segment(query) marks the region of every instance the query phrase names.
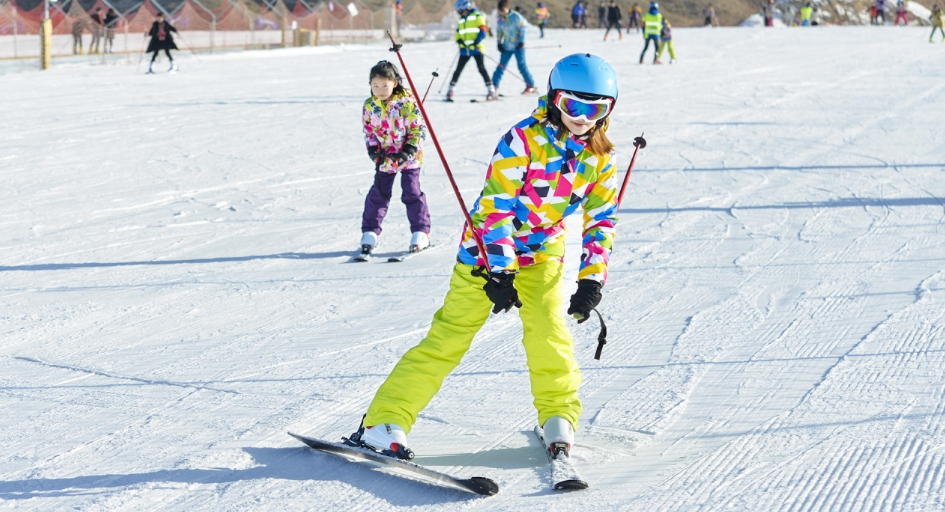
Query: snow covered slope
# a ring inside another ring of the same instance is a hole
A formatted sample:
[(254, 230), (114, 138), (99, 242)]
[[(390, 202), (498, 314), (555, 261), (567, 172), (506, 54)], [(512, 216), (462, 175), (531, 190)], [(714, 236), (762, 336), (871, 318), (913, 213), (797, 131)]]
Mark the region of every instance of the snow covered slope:
[[(592, 51), (612, 60), (622, 79), (612, 132), (622, 166), (628, 164), (632, 138), (645, 131), (649, 143), (630, 182), (602, 307), (612, 334), (601, 361), (593, 361), (597, 330), (589, 323), (573, 328), (584, 376), (584, 415), (574, 456), (592, 489), (564, 496), (550, 493), (542, 454), (528, 433), (535, 422), (516, 313), (491, 318), (461, 365), (421, 417), (410, 438), (420, 464), (465, 476), (492, 476), (503, 490), (491, 499), (419, 484), (309, 451), (284, 433), (288, 430), (332, 440), (354, 431), (374, 391), (401, 354), (422, 337), (445, 292), (462, 218), (430, 143), (422, 180), (433, 216), (433, 241), (445, 247), (401, 264), (347, 262), (359, 239), (360, 211), (373, 176), (358, 125), (370, 65), (393, 57), (383, 45), (180, 57), (180, 74), (137, 75), (133, 66), (57, 65), (52, 71), (5, 74), (0, 85), (0, 508), (111, 510), (455, 509), (792, 510), (928, 510), (945, 508), (945, 222), (945, 45), (926, 43), (926, 29), (824, 28), (806, 30), (676, 29), (677, 66), (639, 66), (639, 38), (602, 44), (599, 32), (554, 31), (531, 45), (563, 44), (528, 52), (531, 71), (543, 82), (556, 58), (575, 51)], [(506, 74), (501, 104), (467, 103), (485, 91), (474, 69), (465, 70), (456, 104), (429, 101), (430, 114), (467, 201), (474, 199), (496, 142), (506, 128), (529, 113), (536, 99), (517, 95), (522, 85)], [(436, 67), (443, 76), (455, 44), (405, 45), (404, 55), (422, 89)], [(380, 253), (402, 250), (410, 238), (403, 208), (395, 199), (381, 239)], [(576, 276), (578, 230), (569, 238), (569, 276)]]

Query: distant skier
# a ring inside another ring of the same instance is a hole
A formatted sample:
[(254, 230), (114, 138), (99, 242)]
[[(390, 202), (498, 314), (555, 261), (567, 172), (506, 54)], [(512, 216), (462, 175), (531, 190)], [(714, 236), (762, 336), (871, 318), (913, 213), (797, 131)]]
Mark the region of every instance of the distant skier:
[(877, 23), (877, 9), (875, 4), (873, 4), (869, 7), (870, 23), (872, 25), (876, 25)]
[(813, 9), (810, 2), (807, 2), (800, 10), (801, 27), (809, 27), (811, 18), (812, 17)]
[(662, 57), (664, 49), (668, 49), (670, 59), (669, 63), (672, 64), (676, 62), (676, 55), (674, 49), (672, 38), (672, 28), (669, 22), (664, 19), (660, 36), (661, 40), (657, 57), (657, 59), (663, 58)]
[(497, 99), (495, 88), (484, 65), (484, 49), (483, 40), (487, 37), (488, 29), (485, 18), (475, 7), (471, 0), (456, 0), (454, 7), (460, 18), (457, 28), (455, 39), (460, 48), (460, 56), (449, 86), (447, 93), (446, 101), (453, 101), (454, 95), (454, 88), (463, 70), (470, 58), (474, 59), (478, 70), (484, 81), (487, 88), (486, 100), (489, 101)]
[(101, 8), (96, 8), (90, 16), (91, 23), (90, 26), (90, 31), (92, 35), (92, 40), (89, 49), (89, 54), (102, 54), (101, 41), (103, 34), (104, 17), (101, 11)]
[[(351, 437), (377, 450), (391, 452), (401, 458), (413, 457), (407, 438), (420, 413), (437, 393), (444, 379), (455, 369), (489, 316), (518, 307), (523, 327), (523, 339), (538, 425), (542, 426), (547, 450), (554, 443), (565, 443), (570, 451), (581, 412), (578, 394), (581, 376), (564, 310), (565, 271), (563, 266), (566, 235), (564, 217), (580, 210), (584, 211), (583, 248), (576, 291), (571, 297), (567, 313), (584, 322), (601, 300), (617, 217), (617, 186), (614, 147), (606, 136), (611, 111), (618, 95), (615, 71), (605, 60), (590, 54), (574, 54), (559, 60), (550, 73), (548, 95), (539, 99), (538, 108), (502, 136), (486, 172), (485, 185), (471, 212), (473, 226), (466, 226), (446, 296), (423, 341), (405, 353), (373, 397), (358, 431)], [(489, 392), (481, 387), (476, 392), (476, 407), (483, 407)], [(471, 230), (484, 242), (488, 257), (488, 268)]]
[(896, 12), (896, 16), (895, 20), (894, 25), (898, 26), (901, 18), (904, 26), (908, 26), (907, 8), (906, 4), (904, 0), (897, 0)]
[(657, 2), (653, 1), (650, 5), (648, 13), (643, 16), (643, 34), (645, 45), (640, 55), (639, 63), (643, 64), (646, 52), (651, 42), (653, 42), (654, 48), (654, 64), (660, 64), (658, 57), (658, 51), (660, 43), (660, 34), (663, 24), (663, 18), (659, 10)]
[(623, 40), (623, 34), (622, 34), (620, 21), (622, 17), (622, 13), (620, 7), (616, 4), (616, 0), (611, 0), (610, 4), (606, 12), (607, 24), (607, 28), (604, 35), (604, 41), (606, 41), (609, 33), (612, 28), (616, 30), (617, 35), (619, 36), (619, 40)]
[(597, 13), (599, 24), (598, 28), (605, 28), (605, 23), (607, 19), (607, 6), (603, 2), (598, 5)]
[(425, 135), (423, 118), (413, 96), (402, 84), (403, 80), (397, 68), (386, 60), (377, 63), (370, 71), (370, 82), (372, 94), (364, 103), (362, 115), (363, 129), (368, 154), (375, 165), (374, 183), (366, 196), (362, 219), (361, 252), (363, 256), (370, 255), (376, 246), (382, 223), (387, 213), (396, 176), (400, 173), (402, 194), (401, 199), (406, 208), (412, 234), (408, 252), (418, 252), (429, 247), (430, 218), (425, 195), (421, 190), (419, 181), (423, 155), (421, 142)]
[(71, 31), (73, 38), (73, 55), (84, 55), (83, 40), (83, 34), (85, 29), (84, 22), (80, 19), (78, 19), (72, 24)]
[(715, 12), (713, 6), (710, 5), (705, 8), (703, 12), (704, 16), (704, 26), (712, 27), (715, 23)]
[(499, 0), (497, 11), (498, 16), (496, 34), (498, 49), (500, 53), (500, 61), (492, 76), (492, 81), (497, 93), (504, 73), (514, 55), (519, 72), (526, 84), (523, 94), (532, 94), (537, 92), (533, 78), (527, 66), (525, 58), (525, 45), (526, 26), (524, 18), (518, 12), (510, 11), (509, 6), (510, 0)]
[(584, 11), (584, 8), (580, 1), (578, 0), (572, 8), (572, 28), (576, 29), (580, 27)]
[(763, 7), (763, 11), (765, 22), (765, 27), (773, 27), (774, 11), (774, 0), (768, 0), (766, 4)]
[(119, 17), (115, 11), (110, 8), (107, 12), (104, 18), (105, 30), (105, 40), (104, 49), (105, 53), (113, 53), (113, 47), (117, 22)]
[(540, 38), (544, 38), (544, 28), (548, 21), (549, 17), (549, 13), (547, 9), (542, 2), (538, 2), (537, 7), (535, 12), (538, 26), (540, 31)]
[(876, 0), (875, 4), (877, 13), (877, 23), (880, 25), (885, 25), (885, 0)]
[(633, 7), (628, 10), (628, 19), (627, 34), (629, 34), (631, 28), (635, 28), (638, 32), (640, 29), (640, 24), (642, 17), (642, 11), (638, 4), (634, 4)]
[(942, 42), (945, 42), (945, 14), (938, 4), (934, 4), (932, 9), (930, 18), (933, 28), (928, 42), (932, 42), (935, 34), (935, 30), (938, 29), (942, 35)]
[(151, 39), (147, 48), (146, 53), (154, 52), (149, 67), (148, 73), (154, 73), (153, 66), (159, 52), (163, 50), (170, 61), (169, 72), (176, 70), (170, 50), (177, 50), (178, 48), (174, 42), (171, 32), (177, 32), (177, 29), (167, 22), (163, 13), (158, 13), (156, 21), (153, 23), (149, 33)]

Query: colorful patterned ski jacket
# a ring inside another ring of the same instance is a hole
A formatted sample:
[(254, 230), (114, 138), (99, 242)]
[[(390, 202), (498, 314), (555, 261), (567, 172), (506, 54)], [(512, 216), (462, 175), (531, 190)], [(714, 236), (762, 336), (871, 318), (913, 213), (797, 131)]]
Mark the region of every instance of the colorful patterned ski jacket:
[[(595, 156), (586, 148), (585, 143), (570, 136), (560, 141), (556, 128), (541, 123), (546, 114), (546, 97), (541, 97), (537, 108), (530, 117), (515, 125), (499, 143), (487, 171), (485, 184), (470, 213), (476, 231), (480, 234), (487, 250), (491, 272), (513, 272), (520, 268), (553, 259), (563, 261), (565, 240), (565, 217), (580, 208), (584, 210), (583, 250), (578, 277), (605, 283), (607, 275), (607, 265), (614, 238), (616, 220), (616, 163), (614, 154)], [(479, 266), (484, 265), (471, 232), (466, 227), (457, 258), (460, 263)]]
[(373, 95), (365, 101), (362, 116), (366, 146), (378, 146), (381, 151), (387, 154), (400, 152), (405, 144), (409, 144), (417, 148), (417, 152), (399, 167), (386, 160), (377, 169), (382, 172), (394, 173), (402, 170), (419, 169), (422, 164), (422, 140), (425, 136), (425, 124), (417, 104), (409, 90), (400, 93), (396, 93), (385, 102), (377, 100)]

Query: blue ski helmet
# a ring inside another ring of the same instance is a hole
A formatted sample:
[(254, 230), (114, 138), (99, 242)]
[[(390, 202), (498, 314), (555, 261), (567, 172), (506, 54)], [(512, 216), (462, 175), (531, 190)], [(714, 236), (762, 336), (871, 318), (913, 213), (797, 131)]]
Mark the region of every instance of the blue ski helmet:
[(469, 0), (456, 0), (454, 7), (454, 11), (461, 12), (473, 8), (472, 2)]
[(609, 63), (600, 57), (586, 53), (584, 54), (573, 54), (563, 58), (556, 63), (550, 74), (548, 84), (549, 92), (553, 90), (566, 91), (595, 96), (613, 98), (616, 102), (618, 95), (618, 89), (615, 71)]

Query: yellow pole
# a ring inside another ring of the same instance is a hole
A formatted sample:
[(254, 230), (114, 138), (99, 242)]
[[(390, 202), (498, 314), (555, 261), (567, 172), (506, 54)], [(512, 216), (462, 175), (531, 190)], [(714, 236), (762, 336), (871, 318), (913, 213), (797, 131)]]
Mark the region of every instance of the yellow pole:
[(52, 34), (52, 20), (47, 18), (42, 21), (41, 28), (41, 69), (45, 70), (50, 68), (51, 64)]

